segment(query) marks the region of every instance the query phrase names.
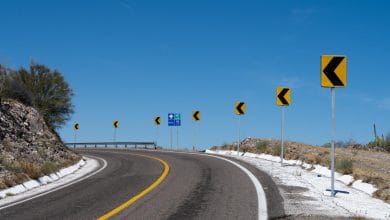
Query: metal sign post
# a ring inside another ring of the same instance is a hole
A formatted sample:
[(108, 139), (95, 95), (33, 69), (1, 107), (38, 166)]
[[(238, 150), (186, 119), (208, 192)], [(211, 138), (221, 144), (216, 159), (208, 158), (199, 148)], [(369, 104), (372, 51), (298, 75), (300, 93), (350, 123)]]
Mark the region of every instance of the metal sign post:
[(276, 90), (276, 104), (279, 106), (281, 106), (281, 145), (280, 160), (281, 166), (283, 166), (284, 152), (284, 125), (285, 121), (284, 116), (285, 106), (289, 106), (291, 103), (291, 90), (290, 88), (282, 87), (278, 87)]
[(159, 130), (159, 126), (156, 126), (156, 134), (155, 139), (156, 147), (158, 147), (158, 142)]
[(237, 150), (237, 156), (239, 156), (240, 148), (240, 116), (238, 116), (238, 138), (237, 147), (238, 145)]
[(157, 148), (158, 144), (159, 128), (160, 123), (161, 125), (161, 117), (159, 116), (155, 116), (154, 119), (154, 123), (156, 127), (155, 142), (155, 146), (156, 144), (155, 148)]
[(198, 129), (197, 122), (200, 122), (201, 116), (201, 112), (199, 110), (195, 110), (193, 111), (192, 112), (192, 120), (193, 120), (195, 124), (194, 125), (194, 140), (193, 151), (195, 151), (197, 144), (197, 137)]
[(172, 126), (170, 129), (170, 146), (171, 150), (173, 150), (172, 139), (173, 139)]
[[(116, 130), (118, 129), (114, 128), (113, 141), (115, 144), (116, 140)], [(117, 145), (114, 146), (117, 147)]]
[(177, 141), (176, 146), (176, 150), (180, 149), (179, 148), (179, 128), (177, 125), (177, 138), (176, 143)]
[(197, 127), (198, 127), (196, 122), (194, 125), (194, 138), (193, 151), (195, 151), (197, 147), (197, 129), (198, 131)]
[[(113, 140), (114, 144), (116, 141), (117, 129), (119, 126), (119, 121), (115, 120), (113, 123), (114, 131)], [(117, 144), (115, 144), (116, 149), (117, 148)]]
[[(74, 143), (78, 142), (77, 141), (77, 131), (78, 130), (74, 129)], [(76, 145), (77, 144), (74, 144), (74, 150)]]
[(247, 103), (238, 101), (238, 102), (235, 103), (235, 109), (234, 111), (237, 116), (238, 114), (238, 137), (237, 150), (237, 154), (239, 157), (240, 145), (240, 116), (244, 115), (246, 111), (246, 104)]
[[(77, 141), (77, 131), (79, 130), (80, 126), (78, 123), (75, 123), (74, 126), (74, 143), (78, 142)], [(76, 146), (76, 145), (75, 143), (74, 146), (74, 150)]]
[(171, 127), (170, 130), (171, 149), (171, 150), (174, 148), (172, 148), (173, 134), (172, 127), (175, 126), (177, 127), (177, 150), (179, 147), (179, 126), (181, 126), (181, 121), (180, 114), (178, 113), (169, 113), (168, 116), (168, 126)]
[(330, 189), (332, 197), (335, 197), (336, 193), (341, 191), (336, 191), (335, 188), (335, 173), (334, 175), (335, 169), (335, 136), (335, 88), (345, 88), (347, 84), (347, 57), (343, 55), (321, 55), (321, 71), (320, 75), (321, 79), (321, 86), (327, 88), (331, 88), (331, 189)]
[(281, 152), (280, 156), (281, 162), (281, 166), (283, 166), (284, 150), (284, 106), (281, 106)]
[(335, 96), (335, 88), (331, 88), (331, 97), (332, 101), (331, 106), (331, 121), (332, 126), (331, 143), (331, 194), (333, 198), (335, 195), (335, 186), (334, 179), (335, 173), (334, 175), (335, 169), (334, 171), (335, 159), (335, 147), (334, 143), (335, 135)]

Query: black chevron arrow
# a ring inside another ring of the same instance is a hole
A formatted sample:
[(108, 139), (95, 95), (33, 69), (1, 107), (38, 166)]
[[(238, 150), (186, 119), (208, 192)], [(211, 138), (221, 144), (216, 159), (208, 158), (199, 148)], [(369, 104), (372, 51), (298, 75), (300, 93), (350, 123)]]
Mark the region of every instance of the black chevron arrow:
[(283, 105), (287, 105), (289, 104), (287, 100), (286, 100), (284, 96), (286, 95), (289, 90), (288, 88), (284, 88), (278, 95), (278, 99), (282, 102)]
[(344, 86), (344, 84), (340, 79), (335, 72), (335, 70), (343, 60), (344, 58), (345, 57), (336, 56), (331, 59), (331, 60), (328, 64), (323, 71), (327, 77), (334, 86)]
[(117, 128), (118, 128), (118, 123), (120, 122), (116, 121), (114, 123), (114, 127)]
[(243, 102), (241, 102), (237, 105), (236, 110), (237, 110), (239, 114), (244, 114), (244, 112), (242, 108), (243, 107), (245, 103)]
[(155, 122), (158, 126), (160, 123), (160, 117), (156, 117), (155, 120)]
[(200, 120), (199, 117), (199, 111), (195, 111), (193, 115), (193, 116), (196, 121)]

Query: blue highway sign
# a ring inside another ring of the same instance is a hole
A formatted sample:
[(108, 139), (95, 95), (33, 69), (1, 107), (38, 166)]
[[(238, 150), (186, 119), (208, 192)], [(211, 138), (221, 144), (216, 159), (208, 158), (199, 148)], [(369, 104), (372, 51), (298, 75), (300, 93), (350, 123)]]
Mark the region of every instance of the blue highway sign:
[(181, 118), (179, 113), (169, 113), (168, 116), (168, 126), (181, 126)]

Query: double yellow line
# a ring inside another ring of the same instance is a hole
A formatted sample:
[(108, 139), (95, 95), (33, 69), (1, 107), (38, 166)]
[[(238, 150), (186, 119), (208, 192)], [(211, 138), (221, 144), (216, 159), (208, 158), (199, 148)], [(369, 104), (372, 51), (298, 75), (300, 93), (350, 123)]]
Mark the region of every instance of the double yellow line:
[(167, 176), (169, 172), (170, 168), (167, 162), (159, 158), (151, 156), (139, 154), (131, 154), (134, 155), (141, 156), (159, 161), (164, 166), (164, 170), (160, 177), (150, 185), (144, 190), (119, 206), (110, 211), (97, 219), (100, 220), (104, 220), (108, 219), (112, 217), (131, 205), (138, 200), (147, 194), (159, 185)]

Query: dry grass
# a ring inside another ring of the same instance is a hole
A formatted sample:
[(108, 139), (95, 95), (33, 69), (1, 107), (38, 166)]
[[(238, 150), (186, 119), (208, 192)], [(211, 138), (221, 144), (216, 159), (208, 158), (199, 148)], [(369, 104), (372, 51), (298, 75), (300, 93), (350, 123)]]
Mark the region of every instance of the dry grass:
[(8, 160), (0, 156), (0, 168), (7, 170), (1, 174), (0, 181), (0, 189), (4, 189), (10, 187), (20, 184), (30, 179), (38, 179), (39, 177), (53, 173), (64, 167), (67, 167), (74, 164), (78, 162), (80, 157), (76, 157), (67, 159), (60, 162), (46, 161), (42, 163), (31, 162), (26, 160), (23, 160), (19, 162), (15, 160)]
[(40, 166), (37, 165), (33, 163), (27, 161), (23, 161), (19, 164), (21, 165), (22, 172), (28, 175), (30, 178), (35, 179), (36, 179), (43, 175), (42, 174)]
[[(336, 148), (336, 171), (345, 174), (349, 174), (353, 175), (355, 179), (360, 179), (365, 182), (374, 184), (378, 189), (374, 194), (374, 196), (383, 200), (388, 203), (390, 203), (390, 153), (373, 151), (360, 149), (346, 148)], [(296, 160), (301, 160), (307, 163), (314, 164), (319, 164), (330, 168), (330, 149), (301, 143), (287, 141), (285, 144), (285, 159)], [(270, 140), (250, 139), (252, 140), (247, 140), (242, 143), (242, 150), (254, 153), (263, 153), (277, 155), (281, 152), (276, 149), (280, 148), (280, 141)], [(225, 145), (224, 149), (236, 149), (229, 145)]]

